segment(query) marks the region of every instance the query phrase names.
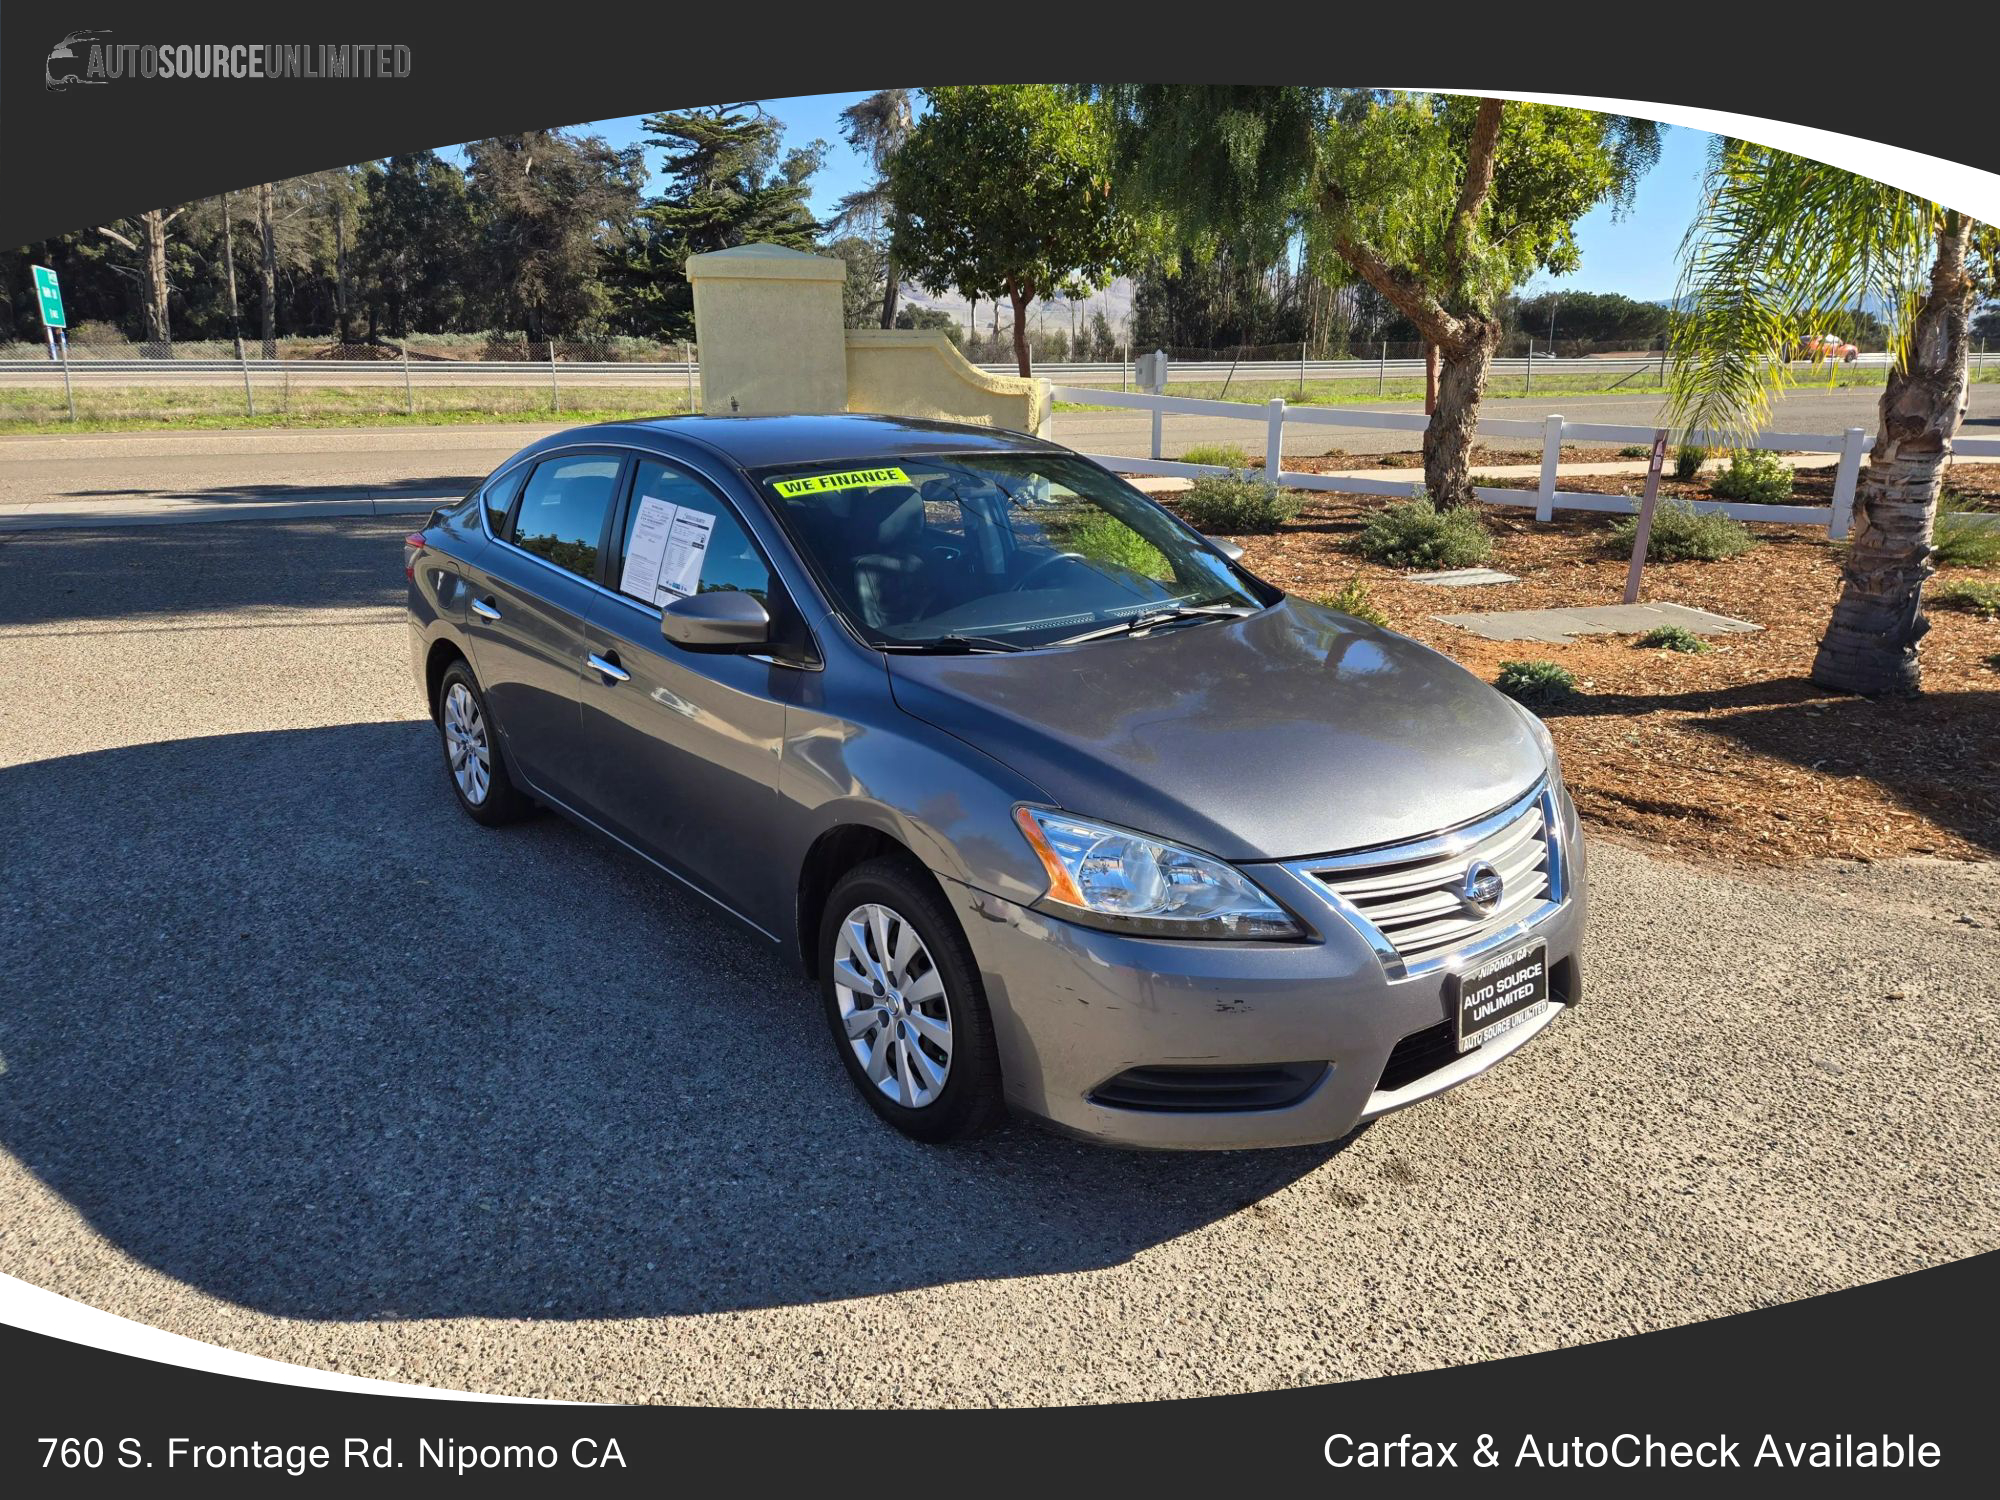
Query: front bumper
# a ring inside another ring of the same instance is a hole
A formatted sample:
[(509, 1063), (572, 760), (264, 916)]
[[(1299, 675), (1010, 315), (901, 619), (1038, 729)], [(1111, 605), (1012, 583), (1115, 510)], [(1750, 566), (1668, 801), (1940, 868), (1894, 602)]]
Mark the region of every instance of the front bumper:
[[(1561, 905), (1534, 924), (1528, 936), (1547, 942), (1554, 1002), (1543, 1015), (1465, 1056), (1440, 1054), (1440, 1065), (1411, 1077), (1402, 1069), (1385, 1087), (1384, 1070), (1405, 1038), (1420, 1042), (1448, 1020), (1446, 989), (1450, 968), (1394, 978), (1366, 937), (1339, 918), (1309, 877), (1278, 865), (1256, 866), (1255, 876), (1317, 929), (1321, 940), (1295, 943), (1193, 943), (1128, 937), (1068, 923), (949, 880), (944, 881), (983, 974), (1010, 1105), (1072, 1133), (1109, 1144), (1161, 1149), (1229, 1149), (1322, 1143), (1342, 1138), (1364, 1121), (1466, 1082), (1518, 1050), (1578, 1000), (1588, 891), (1573, 808), (1562, 799), (1568, 885)], [(1091, 1098), (1100, 1087), (1132, 1068), (1242, 1067), (1323, 1062), (1326, 1070), (1304, 1096), (1276, 1108), (1217, 1109), (1125, 1108)]]

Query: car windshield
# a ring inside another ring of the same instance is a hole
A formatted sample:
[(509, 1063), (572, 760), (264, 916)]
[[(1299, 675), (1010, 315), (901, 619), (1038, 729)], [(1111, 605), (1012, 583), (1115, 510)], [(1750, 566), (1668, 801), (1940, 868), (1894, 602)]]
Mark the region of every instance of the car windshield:
[(1000, 650), (1055, 644), (1086, 635), (1114, 636), (1251, 612), (1275, 601), (1188, 527), (1116, 479), (1081, 459), (1059, 454), (1025, 453), (885, 458), (769, 471), (759, 477), (803, 554), (862, 638), (883, 649)]

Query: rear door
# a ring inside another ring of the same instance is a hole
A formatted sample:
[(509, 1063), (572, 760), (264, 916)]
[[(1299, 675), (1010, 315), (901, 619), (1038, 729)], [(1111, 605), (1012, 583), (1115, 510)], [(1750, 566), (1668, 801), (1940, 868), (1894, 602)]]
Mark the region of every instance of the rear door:
[[(707, 481), (676, 465), (649, 456), (638, 458), (606, 572), (613, 594), (593, 599), (586, 630), (592, 661), (583, 674), (583, 721), (593, 760), (588, 796), (613, 832), (767, 931), (792, 877), (771, 854), (786, 700), (795, 695), (810, 645), (793, 605), (734, 505)], [(660, 633), (661, 601), (673, 597), (656, 582), (665, 565), (626, 567), (641, 508), (648, 499), (679, 508), (703, 542), (699, 561), (686, 561), (678, 579), (693, 592), (739, 589), (762, 600), (789, 643), (757, 655), (695, 653), (666, 642)]]
[(586, 763), (578, 699), (585, 652), (584, 620), (599, 577), (626, 462), (621, 450), (581, 447), (543, 457), (496, 484), (489, 493), (488, 521), (496, 540), (468, 568), (466, 631), (489, 707), (514, 765), (535, 789), (572, 804), (584, 789)]

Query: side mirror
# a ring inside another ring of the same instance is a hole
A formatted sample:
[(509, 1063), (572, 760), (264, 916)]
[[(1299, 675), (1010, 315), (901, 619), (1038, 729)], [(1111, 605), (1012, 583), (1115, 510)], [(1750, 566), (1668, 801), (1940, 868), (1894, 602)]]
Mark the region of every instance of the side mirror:
[(733, 590), (720, 590), (677, 599), (665, 607), (662, 618), (662, 636), (667, 640), (692, 651), (743, 652), (766, 646), (771, 643), (771, 618), (764, 604), (749, 593)]
[(1245, 549), (1239, 545), (1223, 538), (1207, 537), (1206, 540), (1232, 562), (1239, 562), (1245, 556)]

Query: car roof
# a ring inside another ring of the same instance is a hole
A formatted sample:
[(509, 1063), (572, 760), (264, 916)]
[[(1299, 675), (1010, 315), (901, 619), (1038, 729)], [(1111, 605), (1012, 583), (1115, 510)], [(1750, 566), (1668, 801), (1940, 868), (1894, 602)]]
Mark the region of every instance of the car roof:
[(603, 424), (593, 428), (574, 429), (558, 436), (573, 443), (584, 432), (670, 451), (685, 445), (705, 450), (747, 470), (783, 465), (864, 460), (892, 455), (959, 454), (971, 452), (1065, 452), (1057, 445), (1022, 433), (997, 428), (884, 415), (839, 413), (765, 416), (675, 416)]

